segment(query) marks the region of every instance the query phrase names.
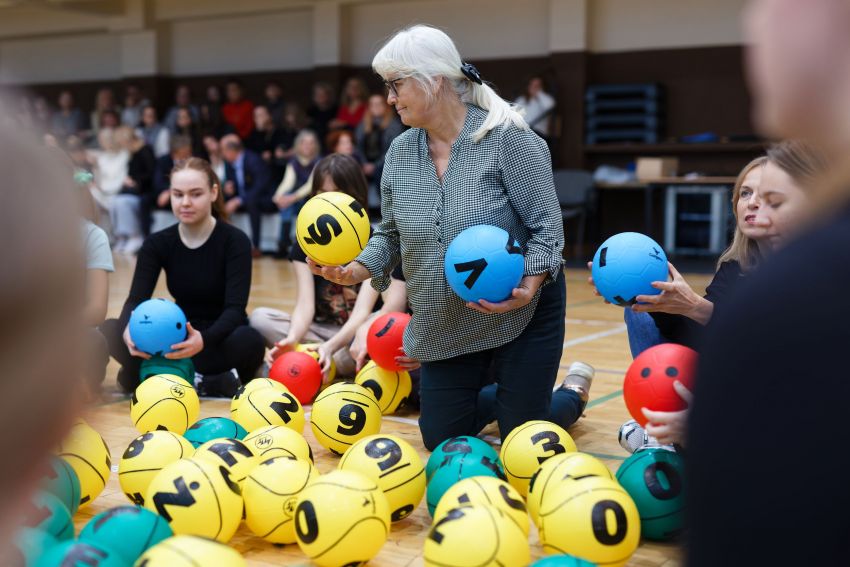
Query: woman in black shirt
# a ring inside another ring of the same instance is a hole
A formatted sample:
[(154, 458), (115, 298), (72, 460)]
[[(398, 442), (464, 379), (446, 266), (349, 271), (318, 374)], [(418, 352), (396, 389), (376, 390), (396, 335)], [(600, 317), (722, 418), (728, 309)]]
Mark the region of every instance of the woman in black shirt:
[(127, 324), (134, 308), (152, 296), (160, 271), (165, 271), (168, 290), (188, 317), (187, 338), (164, 357), (173, 360), (192, 358), (197, 372), (196, 386), (202, 395), (232, 396), (241, 384), (252, 379), (263, 358), (264, 348), (263, 337), (247, 324), (246, 308), (251, 282), (251, 243), (244, 233), (224, 221), (220, 182), (207, 161), (197, 158), (191, 158), (173, 169), (171, 177), (171, 205), (179, 223), (149, 236), (140, 250), (129, 295), (119, 319), (106, 321), (103, 329), (110, 342), (110, 354), (122, 365), (117, 381), (128, 392), (138, 386), (141, 361), (151, 357), (136, 349), (129, 335)]

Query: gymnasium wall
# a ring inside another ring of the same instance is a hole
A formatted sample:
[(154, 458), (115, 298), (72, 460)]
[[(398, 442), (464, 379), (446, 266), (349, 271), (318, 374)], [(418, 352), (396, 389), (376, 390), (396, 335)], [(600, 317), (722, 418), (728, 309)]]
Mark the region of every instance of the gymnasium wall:
[(50, 4), (0, 8), (0, 85), (25, 85), (53, 99), (63, 86), (74, 86), (82, 106), (90, 106), (97, 86), (137, 81), (160, 106), (168, 106), (176, 82), (188, 82), (199, 96), (206, 85), (234, 75), (243, 79), (251, 95), (258, 96), (266, 79), (282, 81), (291, 97), (306, 102), (311, 84), (318, 79), (339, 83), (351, 74), (362, 74), (378, 87), (368, 67), (373, 53), (394, 30), (421, 21), (442, 27), (454, 38), (465, 58), (474, 61), (505, 97), (515, 98), (530, 73), (542, 73), (549, 81), (562, 109), (562, 141), (555, 160), (564, 165), (584, 165), (581, 116), (584, 88), (591, 83), (659, 81), (668, 88), (668, 135), (675, 136), (708, 130), (726, 133), (749, 133), (748, 102), (741, 66), (739, 16), (745, 0), (416, 0), (55, 0)]

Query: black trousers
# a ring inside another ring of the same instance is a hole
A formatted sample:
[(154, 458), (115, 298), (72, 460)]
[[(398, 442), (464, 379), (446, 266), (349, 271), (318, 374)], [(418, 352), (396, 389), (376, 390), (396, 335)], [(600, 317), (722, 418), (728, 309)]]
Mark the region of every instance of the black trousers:
[[(494, 418), (498, 420), (500, 432), (503, 439), (516, 427), (530, 420), (551, 420), (553, 412), (567, 414), (556, 421), (572, 424), (580, 415), (583, 405), (575, 392), (569, 392), (556, 408), (552, 403), (552, 389), (559, 369), (565, 331), (564, 319), (566, 299), (565, 277), (563, 271), (555, 281), (544, 287), (534, 314), (528, 325), (514, 341), (493, 349), (468, 354), (445, 360), (422, 363), (420, 428), (425, 447), (430, 451), (450, 436), (475, 435)], [(497, 388), (484, 388), (494, 379)]]
[(263, 213), (276, 212), (277, 208), (266, 196), (260, 197), (248, 197), (243, 203), (242, 208), (248, 213), (250, 224), (252, 244), (255, 249), (260, 249), (261, 241), (261, 233), (262, 217)]
[[(242, 382), (246, 383), (255, 377), (257, 370), (262, 363), (265, 351), (264, 339), (256, 330), (246, 324), (237, 328), (218, 344), (205, 344), (203, 350), (192, 358), (197, 372), (201, 374), (219, 374), (235, 368)], [(140, 368), (142, 359), (131, 356), (123, 338), (123, 329), (117, 319), (108, 319), (99, 328), (108, 341), (110, 355), (122, 366), (120, 385), (127, 390), (132, 390), (138, 385)], [(193, 326), (200, 331), (210, 325), (192, 321)]]

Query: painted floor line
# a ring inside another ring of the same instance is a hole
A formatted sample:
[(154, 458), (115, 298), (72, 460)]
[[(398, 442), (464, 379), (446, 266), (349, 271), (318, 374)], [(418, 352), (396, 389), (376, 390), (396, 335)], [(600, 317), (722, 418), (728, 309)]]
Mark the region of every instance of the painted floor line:
[(594, 399), (588, 402), (587, 407), (589, 409), (602, 404), (606, 402), (619, 397), (623, 395), (623, 391), (624, 390), (620, 389), (603, 396)]
[(620, 324), (614, 328), (569, 340), (563, 343), (563, 347), (565, 348), (592, 341), (609, 336), (622, 333), (626, 331), (626, 324)]

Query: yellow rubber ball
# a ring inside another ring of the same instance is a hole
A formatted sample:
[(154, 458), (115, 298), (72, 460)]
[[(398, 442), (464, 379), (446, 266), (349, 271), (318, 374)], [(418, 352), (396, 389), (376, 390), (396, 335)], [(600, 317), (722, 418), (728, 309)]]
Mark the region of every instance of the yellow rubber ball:
[(224, 466), (216, 466), (207, 462), (194, 459), (182, 459), (163, 468), (152, 480), (145, 497), (145, 507), (163, 516), (176, 534), (198, 535), (226, 543), (232, 538), (242, 518), (243, 504), (240, 487), (230, 476), (228, 469)]
[(530, 479), (544, 461), (554, 455), (577, 451), (577, 447), (569, 434), (562, 427), (547, 421), (538, 420), (527, 422), (517, 427), (504, 439), (500, 455), (509, 483), (523, 496), (527, 495)]
[(454, 567), (469, 567), (487, 565), (501, 565), (507, 567), (519, 567), (528, 565), (531, 561), (527, 535), (498, 508), (480, 504), (454, 508), (433, 524), (425, 540), (424, 549), (425, 566)]
[(530, 529), (530, 522), (525, 503), (520, 495), (510, 484), (496, 477), (477, 476), (464, 479), (451, 486), (442, 496), (434, 512), (434, 521), (438, 521), (452, 509), (457, 507), (464, 506), (488, 505), (499, 509), (527, 535)]
[(339, 469), (358, 472), (374, 481), (385, 494), (390, 508), (391, 522), (403, 520), (414, 511), (423, 498), (426, 488), (424, 465), (418, 453), (409, 443), (395, 435), (370, 435), (359, 440), (346, 451), (339, 463)]
[(278, 425), (287, 427), (300, 434), (303, 432), (305, 421), (304, 410), (297, 398), (287, 391), (281, 391), (275, 388), (259, 388), (249, 393), (245, 399), (238, 407), (235, 412), (231, 411), (231, 418), (243, 427), (250, 433), (258, 429), (272, 425)]
[(197, 460), (205, 461), (216, 466), (224, 466), (229, 470), (231, 479), (235, 481), (241, 487), (245, 479), (260, 461), (245, 443), (239, 440), (231, 438), (222, 438), (209, 441), (196, 448), (193, 458)]
[(141, 433), (163, 429), (183, 435), (189, 426), (195, 422), (199, 415), (199, 400), (195, 389), (180, 377), (172, 375), (155, 375), (148, 378), (137, 387), (131, 398), (131, 418), (137, 430)]
[(547, 493), (554, 493), (559, 486), (568, 482), (574, 482), (578, 479), (594, 476), (598, 476), (608, 479), (615, 480), (614, 476), (605, 464), (591, 455), (579, 452), (556, 455), (546, 460), (538, 469), (530, 481), (527, 502), (528, 511), (535, 524), (539, 524), (539, 512), (541, 505)]
[(64, 459), (74, 470), (80, 482), (80, 508), (84, 507), (90, 503), (102, 492), (111, 473), (111, 455), (108, 447), (99, 433), (82, 420), (77, 420), (60, 445), (57, 452), (58, 456)]
[(320, 474), (309, 461), (294, 459), (287, 457), (279, 457), (265, 460), (253, 470), (244, 483), (243, 494), (245, 505), (245, 519), (250, 530), (259, 537), (275, 544), (291, 544), (296, 542), (294, 517), (298, 496), (310, 482), (318, 478)]
[[(318, 343), (306, 343), (304, 344), (299, 344), (294, 348), (298, 352), (303, 352), (311, 356), (318, 362), (319, 355), (316, 349), (318, 347)], [(337, 370), (335, 361), (331, 357), (331, 363), (328, 375), (327, 382), (331, 382), (335, 379)]]
[(410, 375), (407, 371), (394, 372), (381, 368), (373, 361), (369, 361), (358, 373), (355, 379), (355, 383), (362, 385), (371, 391), (377, 400), (383, 414), (388, 415), (394, 413), (401, 404), (405, 402), (412, 390), (412, 381)]
[(245, 559), (234, 549), (226, 545), (201, 537), (186, 535), (177, 535), (162, 541), (145, 552), (135, 563), (135, 567), (197, 567), (201, 565), (220, 567), (248, 567)]
[(311, 482), (300, 494), (297, 501), (295, 517), (296, 538), (300, 549), (320, 567), (337, 567), (345, 565), (358, 565), (370, 560), (378, 553), (385, 542), (390, 528), (390, 512), (386, 497), (375, 482), (356, 472), (335, 470)]
[(258, 378), (253, 379), (239, 388), (236, 394), (231, 401), (231, 414), (235, 413), (242, 402), (246, 399), (249, 394), (255, 390), (267, 388), (274, 388), (285, 393), (289, 390), (283, 384), (269, 378)]
[(274, 457), (285, 457), (305, 460), (313, 462), (313, 455), (310, 445), (303, 436), (289, 428), (282, 426), (271, 425), (255, 430), (242, 440), (261, 462)]
[(151, 482), (158, 472), (168, 465), (181, 459), (193, 457), (195, 450), (190, 442), (180, 435), (169, 431), (151, 431), (138, 437), (131, 442), (125, 451), (119, 463), (118, 476), (121, 488), (130, 501), (138, 505), (144, 505), (145, 501), (144, 497)]
[(326, 192), (313, 197), (305, 203), (298, 215), (296, 223), (296, 236), (298, 244), (307, 256), (319, 264), (329, 266), (336, 266), (345, 264), (357, 257), (366, 245), (370, 232), (370, 225), (368, 215), (364, 207), (355, 199), (349, 195), (339, 192)]
[(380, 407), (371, 392), (358, 384), (338, 383), (330, 386), (320, 393), (313, 404), (310, 420), (312, 430), (318, 442), (327, 449), (336, 454), (341, 455), (355, 442), (367, 436), (377, 434), (380, 430), (382, 418)]
[(633, 500), (617, 482), (604, 477), (589, 477), (572, 482), (565, 483), (556, 488), (553, 494), (547, 494), (544, 506), (540, 509), (539, 524), (539, 539), (546, 553), (570, 554), (601, 565), (616, 566), (625, 565), (636, 549), (640, 541), (640, 517)]

